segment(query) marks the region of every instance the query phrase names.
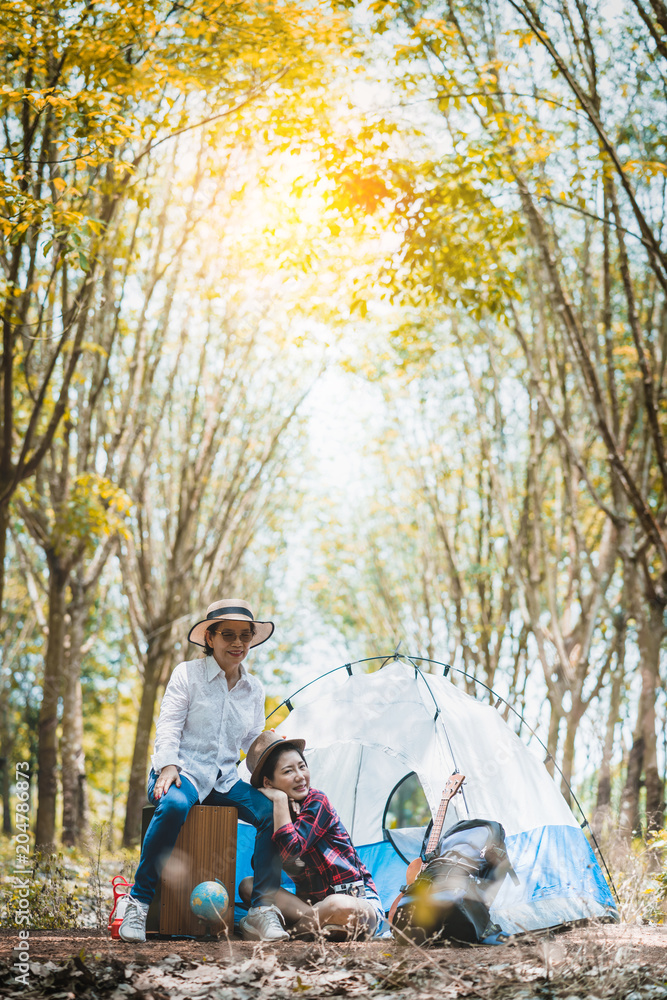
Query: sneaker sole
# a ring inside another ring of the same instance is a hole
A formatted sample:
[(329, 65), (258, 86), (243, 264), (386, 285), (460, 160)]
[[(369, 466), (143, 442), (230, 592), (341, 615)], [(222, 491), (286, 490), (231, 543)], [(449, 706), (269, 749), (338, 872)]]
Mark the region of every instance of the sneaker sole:
[(142, 937), (125, 937), (119, 932), (119, 939), (125, 943), (145, 943), (146, 939), (145, 935)]
[(276, 938), (263, 938), (260, 933), (253, 928), (248, 928), (242, 925), (239, 928), (240, 936), (245, 940), (260, 941), (267, 944), (277, 944), (290, 939), (286, 931), (283, 936)]

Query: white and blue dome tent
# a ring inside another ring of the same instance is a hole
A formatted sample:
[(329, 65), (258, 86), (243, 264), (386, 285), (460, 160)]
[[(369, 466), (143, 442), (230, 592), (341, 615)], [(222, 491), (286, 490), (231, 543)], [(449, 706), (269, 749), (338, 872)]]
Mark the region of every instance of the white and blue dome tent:
[[(580, 825), (541, 759), (514, 733), (497, 709), (502, 704), (520, 718), (512, 706), (471, 675), (442, 663), (443, 674), (424, 673), (417, 664), (434, 661), (395, 652), (388, 657), (375, 657), (334, 668), (303, 687), (278, 707), (287, 706), (290, 715), (275, 729), (281, 736), (304, 738), (312, 785), (327, 794), (348, 830), (363, 861), (371, 871), (387, 911), (405, 881), (406, 863), (418, 857), (426, 824), (436, 814), (447, 778), (456, 770), (465, 775), (465, 785), (449, 804), (444, 830), (464, 819), (496, 820), (504, 826), (509, 857), (519, 879), (518, 886), (506, 877), (491, 909), (491, 918), (507, 934), (538, 930), (591, 918), (618, 920), (618, 910), (583, 828), (589, 826), (583, 813)], [(238, 881), (249, 872), (255, 830), (240, 823), (237, 862)], [(472, 698), (448, 679), (451, 669), (470, 678), (494, 695), (495, 705)], [(373, 660), (384, 661), (379, 669), (369, 673), (360, 666)], [(244, 763), (239, 774), (248, 778)]]

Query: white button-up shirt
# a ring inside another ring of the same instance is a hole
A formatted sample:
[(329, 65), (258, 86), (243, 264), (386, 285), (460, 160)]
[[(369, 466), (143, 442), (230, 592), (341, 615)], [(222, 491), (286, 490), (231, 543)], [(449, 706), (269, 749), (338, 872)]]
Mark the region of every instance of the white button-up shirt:
[(223, 793), (229, 790), (238, 779), (236, 764), (240, 748), (246, 752), (253, 741), (265, 728), (264, 693), (261, 683), (240, 665), (241, 676), (233, 688), (229, 690), (226, 676), (213, 656), (178, 663), (172, 674), (165, 691), (157, 724), (152, 766), (158, 774), (166, 765), (175, 765), (196, 787), (202, 803), (213, 788)]

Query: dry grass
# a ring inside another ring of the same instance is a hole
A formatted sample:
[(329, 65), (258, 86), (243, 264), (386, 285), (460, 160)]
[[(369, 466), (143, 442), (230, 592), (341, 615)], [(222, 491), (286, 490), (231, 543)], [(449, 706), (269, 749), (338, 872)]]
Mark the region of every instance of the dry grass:
[(647, 844), (638, 839), (630, 845), (618, 839), (609, 839), (603, 847), (603, 851), (610, 868), (614, 884), (619, 897), (619, 912), (623, 923), (644, 923), (665, 924), (667, 920), (667, 876), (665, 866), (667, 854), (667, 830), (663, 830)]

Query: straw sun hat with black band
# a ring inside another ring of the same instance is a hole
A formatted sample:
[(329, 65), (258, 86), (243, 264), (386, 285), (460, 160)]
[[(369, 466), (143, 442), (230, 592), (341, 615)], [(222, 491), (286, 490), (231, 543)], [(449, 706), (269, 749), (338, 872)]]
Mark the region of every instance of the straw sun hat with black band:
[(189, 641), (204, 647), (206, 643), (205, 634), (207, 629), (218, 622), (231, 621), (242, 622), (255, 625), (255, 633), (249, 645), (255, 647), (266, 641), (273, 634), (275, 627), (273, 621), (256, 621), (247, 602), (236, 598), (231, 598), (215, 602), (207, 607), (206, 618), (197, 622), (191, 629), (188, 636)]

